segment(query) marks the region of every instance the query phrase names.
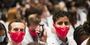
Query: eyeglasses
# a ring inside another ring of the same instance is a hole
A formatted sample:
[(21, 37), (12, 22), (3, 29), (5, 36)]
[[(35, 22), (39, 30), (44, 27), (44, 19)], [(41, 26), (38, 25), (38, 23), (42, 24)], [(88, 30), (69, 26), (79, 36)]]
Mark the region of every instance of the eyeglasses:
[(64, 22), (65, 25), (69, 25), (70, 23), (67, 21), (63, 22), (59, 22), (56, 24), (62, 25)]
[(22, 31), (23, 33), (24, 29), (16, 28), (15, 28), (12, 30), (17, 31)]

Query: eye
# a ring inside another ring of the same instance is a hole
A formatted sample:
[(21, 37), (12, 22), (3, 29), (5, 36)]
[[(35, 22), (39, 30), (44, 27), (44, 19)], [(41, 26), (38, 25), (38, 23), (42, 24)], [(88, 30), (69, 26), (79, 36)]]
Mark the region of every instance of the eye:
[(56, 24), (62, 25), (63, 23), (64, 22), (59, 22)]
[(24, 30), (25, 29), (21, 29), (19, 30), (23, 32)]
[(24, 31), (24, 29), (14, 28), (14, 31)]
[(64, 22), (65, 25), (69, 25), (69, 22)]
[(14, 31), (18, 31), (18, 28), (14, 28)]

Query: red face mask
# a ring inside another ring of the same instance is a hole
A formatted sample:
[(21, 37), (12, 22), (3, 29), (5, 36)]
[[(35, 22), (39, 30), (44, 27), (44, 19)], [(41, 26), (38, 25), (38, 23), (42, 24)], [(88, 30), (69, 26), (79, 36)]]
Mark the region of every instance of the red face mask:
[(32, 37), (36, 37), (37, 35), (38, 34), (34, 31), (31, 31), (30, 29), (29, 33), (30, 33)]
[(29, 28), (29, 32), (32, 37), (34, 41), (37, 41), (37, 33), (35, 32), (36, 31)]
[(54, 24), (55, 30), (56, 28), (56, 33), (59, 38), (66, 38), (66, 36), (69, 30), (69, 27), (56, 27)]
[(37, 37), (37, 32), (36, 34), (35, 30), (29, 29), (29, 32), (33, 38)]
[(11, 38), (14, 42), (19, 43), (23, 40), (25, 33), (26, 32), (10, 32), (10, 36)]

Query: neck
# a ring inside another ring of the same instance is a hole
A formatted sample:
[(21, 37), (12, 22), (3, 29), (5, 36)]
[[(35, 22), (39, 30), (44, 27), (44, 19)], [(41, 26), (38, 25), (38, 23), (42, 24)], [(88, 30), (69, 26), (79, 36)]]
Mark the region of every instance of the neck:
[(17, 43), (13, 41), (11, 41), (11, 45), (21, 45), (21, 43)]

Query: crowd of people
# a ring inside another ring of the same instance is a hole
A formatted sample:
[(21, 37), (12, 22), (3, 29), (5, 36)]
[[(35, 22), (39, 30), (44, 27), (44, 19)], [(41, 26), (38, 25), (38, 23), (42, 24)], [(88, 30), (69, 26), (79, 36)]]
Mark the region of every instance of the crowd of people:
[(90, 45), (90, 13), (89, 15), (90, 11), (90, 0), (0, 0), (0, 45)]

